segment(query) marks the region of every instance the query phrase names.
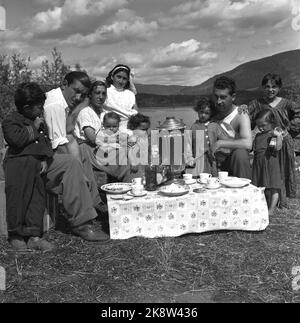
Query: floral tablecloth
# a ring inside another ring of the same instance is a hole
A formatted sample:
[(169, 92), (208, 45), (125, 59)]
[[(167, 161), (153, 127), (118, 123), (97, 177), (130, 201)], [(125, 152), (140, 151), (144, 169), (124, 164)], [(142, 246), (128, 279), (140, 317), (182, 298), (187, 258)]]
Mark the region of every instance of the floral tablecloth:
[(153, 192), (148, 192), (147, 196), (135, 198), (129, 201), (112, 199), (110, 194), (107, 195), (109, 215), (110, 235), (111, 239), (125, 239), (136, 236), (140, 236), (152, 238), (156, 237), (177, 236), (189, 233), (199, 233), (208, 231), (223, 230), (235, 230), (258, 231), (263, 230), (269, 225), (268, 209), (264, 193), (264, 189), (250, 185), (246, 187), (237, 189), (225, 188), (221, 188), (217, 190), (206, 190), (201, 193), (196, 193), (192, 191), (196, 186), (190, 188), (190, 193), (177, 197), (168, 197), (160, 195), (157, 191)]

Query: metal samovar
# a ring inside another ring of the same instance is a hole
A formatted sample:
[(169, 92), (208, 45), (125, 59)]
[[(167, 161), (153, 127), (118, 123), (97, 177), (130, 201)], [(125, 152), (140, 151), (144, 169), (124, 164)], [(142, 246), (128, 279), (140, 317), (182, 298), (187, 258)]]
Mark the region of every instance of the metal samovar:
[(161, 167), (166, 169), (167, 176), (171, 183), (179, 179), (185, 169), (184, 148), (184, 131), (186, 127), (182, 120), (178, 120), (174, 117), (167, 117), (165, 121), (156, 128), (159, 130), (159, 149), (160, 163)]

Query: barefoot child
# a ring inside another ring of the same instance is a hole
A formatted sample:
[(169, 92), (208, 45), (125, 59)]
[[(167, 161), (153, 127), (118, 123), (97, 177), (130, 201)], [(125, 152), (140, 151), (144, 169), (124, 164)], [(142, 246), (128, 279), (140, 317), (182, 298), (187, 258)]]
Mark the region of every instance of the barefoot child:
[[(186, 155), (186, 164), (190, 167), (194, 167), (192, 170), (193, 177), (199, 176), (199, 174), (204, 172), (213, 174), (215, 176), (217, 175), (216, 164), (213, 156), (211, 150), (211, 146), (216, 142), (221, 130), (218, 124), (210, 121), (213, 114), (214, 106), (212, 102), (208, 98), (204, 97), (199, 100), (194, 110), (198, 115), (198, 120), (193, 124), (191, 128), (192, 132), (192, 144), (191, 142), (192, 150), (188, 147)], [(185, 171), (189, 172), (188, 169)]]
[(55, 248), (51, 243), (41, 238), (43, 233), (43, 219), (45, 208), (45, 184), (41, 175), (47, 171), (47, 161), (52, 157), (53, 153), (50, 141), (47, 134), (47, 130), (42, 117), (43, 111), (43, 107), (46, 97), (44, 93), (36, 83), (24, 83), (19, 86), (15, 93), (14, 99), (17, 110), (5, 119), (2, 124), (5, 139), (9, 146), (5, 159), (5, 186), (7, 209), (7, 218), (9, 241), (12, 247), (17, 250), (32, 249), (46, 251)]
[(283, 181), (281, 176), (279, 158), (279, 152), (282, 147), (282, 133), (280, 128), (276, 127), (276, 123), (274, 115), (271, 109), (263, 109), (255, 117), (257, 127), (260, 132), (255, 137), (253, 145), (254, 156), (252, 174), (252, 183), (257, 186), (264, 187), (269, 210), (269, 215), (272, 215), (279, 201), (281, 190), (283, 185)]

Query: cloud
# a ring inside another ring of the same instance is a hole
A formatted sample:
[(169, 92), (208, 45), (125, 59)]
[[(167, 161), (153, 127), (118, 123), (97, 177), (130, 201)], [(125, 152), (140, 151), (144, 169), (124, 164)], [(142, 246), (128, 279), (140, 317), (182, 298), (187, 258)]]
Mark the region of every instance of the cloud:
[(174, 66), (187, 67), (192, 67), (201, 66), (206, 64), (216, 59), (217, 57), (217, 53), (208, 51), (205, 49), (209, 46), (206, 44), (202, 44), (198, 41), (194, 39), (190, 39), (190, 40), (179, 43), (172, 43), (166, 47), (160, 48), (153, 50), (152, 55), (152, 65), (155, 67), (159, 67), (161, 68)]
[(53, 8), (37, 13), (32, 20), (32, 29), (36, 35), (43, 38), (48, 37), (52, 38), (69, 35), (79, 32), (85, 33), (90, 32), (95, 29), (95, 25), (99, 25), (99, 18), (105, 19), (110, 17), (113, 12), (127, 5), (129, 0), (65, 0), (62, 6), (56, 6)]
[(75, 45), (81, 47), (89, 45), (102, 44), (111, 44), (124, 41), (130, 42), (133, 41), (144, 41), (150, 39), (156, 32), (158, 28), (157, 22), (153, 21), (147, 23), (144, 18), (139, 16), (136, 16), (134, 11), (126, 9), (121, 9), (115, 15), (113, 23), (107, 25), (103, 25), (98, 28), (93, 32), (89, 34), (85, 35), (78, 33), (69, 37), (61, 43), (69, 45)]
[(178, 43), (174, 43), (143, 53), (136, 53), (130, 52), (122, 53), (116, 56), (108, 57), (101, 59), (94, 57), (87, 58), (80, 63), (92, 76), (101, 79), (106, 78), (108, 71), (112, 69), (115, 64), (122, 63), (126, 64), (135, 69), (136, 79), (137, 83), (175, 84), (184, 84), (188, 80), (189, 84), (199, 84), (211, 75), (212, 69), (212, 64), (216, 61), (218, 57), (217, 53), (210, 51), (210, 44), (203, 44), (193, 39)]
[(160, 19), (160, 24), (166, 28), (176, 28), (190, 30), (210, 30), (214, 29), (223, 32), (235, 32), (241, 29), (247, 29), (251, 28), (257, 30), (258, 28), (269, 27), (280, 24), (284, 20), (290, 15), (289, 0), (243, 0), (239, 1), (223, 0), (196, 0), (186, 2), (178, 6), (172, 7), (166, 15)]
[(35, 0), (36, 3), (42, 5), (48, 5), (55, 6), (61, 3), (63, 1), (61, 0)]

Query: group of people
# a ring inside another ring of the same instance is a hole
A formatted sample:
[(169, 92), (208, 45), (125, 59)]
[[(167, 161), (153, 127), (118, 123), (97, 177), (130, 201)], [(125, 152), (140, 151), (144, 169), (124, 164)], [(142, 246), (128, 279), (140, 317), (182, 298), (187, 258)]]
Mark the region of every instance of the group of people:
[[(282, 83), (280, 76), (272, 73), (267, 73), (262, 80), (263, 97), (252, 101), (247, 105), (236, 106), (234, 103), (236, 94), (236, 86), (234, 80), (223, 76), (215, 79), (212, 98), (201, 98), (194, 109), (198, 114), (199, 119), (192, 125), (192, 153), (188, 152), (186, 156), (187, 165), (193, 167), (192, 173), (197, 176), (201, 172), (208, 172), (216, 176), (218, 170), (228, 171), (230, 176), (252, 179), (253, 184), (259, 187), (264, 187), (270, 215), (273, 215), (276, 206), (287, 207), (287, 197), (296, 198), (296, 183), (294, 142), (293, 138), (300, 133), (300, 106), (292, 101), (278, 96)], [(204, 131), (203, 144), (196, 143), (198, 130)], [(252, 167), (250, 161), (250, 153), (254, 154)]]
[[(21, 84), (15, 92), (15, 111), (3, 121), (2, 126), (4, 135), (8, 148), (4, 163), (7, 206), (7, 218), (9, 241), (13, 248), (20, 250), (26, 249), (51, 250), (55, 247), (43, 237), (43, 221), (46, 191), (61, 195), (66, 217), (73, 233), (88, 241), (106, 241), (110, 238), (94, 220), (99, 216), (106, 207), (105, 198), (99, 189), (102, 184), (112, 181), (130, 182), (132, 178), (143, 176), (144, 168), (140, 161), (149, 143), (150, 118), (138, 112), (130, 68), (125, 65), (118, 64), (109, 73), (105, 81), (96, 81), (92, 83), (86, 73), (78, 71), (71, 72), (66, 75), (60, 87), (44, 93), (38, 84), (31, 82)], [(219, 77), (214, 82), (212, 99), (202, 98), (194, 109), (200, 118), (192, 126), (191, 151), (186, 154), (186, 162), (193, 170), (195, 177), (201, 172), (216, 173), (218, 169), (228, 171), (230, 175), (252, 179), (254, 185), (266, 187), (269, 210), (271, 215), (279, 201), (282, 206), (286, 201), (286, 196), (295, 197), (294, 151), (291, 134), (298, 133), (300, 128), (298, 120), (299, 107), (288, 100), (277, 97), (281, 84), (280, 77), (274, 74), (267, 74), (262, 81), (264, 92), (263, 98), (250, 103), (248, 107), (235, 105), (236, 87), (234, 80), (226, 77)], [(204, 145), (199, 145), (197, 141), (197, 129), (205, 133)], [(255, 159), (251, 168), (249, 155), (253, 145)], [(251, 130), (256, 126), (258, 132), (253, 143)], [(275, 148), (270, 149), (270, 140), (276, 138)]]

